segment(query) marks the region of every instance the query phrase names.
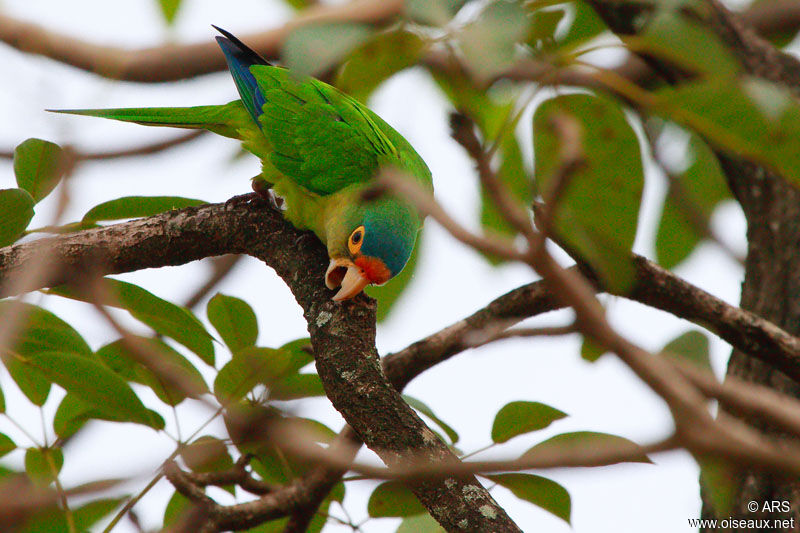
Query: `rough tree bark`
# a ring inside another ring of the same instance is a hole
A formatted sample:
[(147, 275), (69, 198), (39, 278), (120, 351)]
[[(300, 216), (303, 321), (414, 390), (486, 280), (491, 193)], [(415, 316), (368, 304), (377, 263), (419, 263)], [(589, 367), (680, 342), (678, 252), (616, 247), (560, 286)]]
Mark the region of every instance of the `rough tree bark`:
[[(792, 334), (800, 333), (800, 200), (800, 193), (783, 178), (761, 166), (743, 161), (728, 154), (718, 153), (728, 184), (744, 211), (747, 222), (748, 251), (742, 288), (741, 307), (767, 319)], [(708, 0), (703, 6), (705, 13), (692, 13), (727, 44), (740, 61), (746, 73), (785, 85), (796, 94), (800, 93), (800, 61), (777, 50), (746, 27), (717, 0)], [(800, 482), (762, 471), (741, 471), (740, 485), (733, 507), (734, 518), (743, 519), (759, 518), (759, 514), (748, 511), (747, 502), (789, 501), (791, 512), (769, 514), (770, 518), (794, 518), (795, 531), (800, 531)], [(800, 397), (800, 386), (782, 372), (742, 351), (734, 349), (729, 362), (728, 375), (765, 385), (795, 397)], [(624, 35), (636, 34), (644, 4), (624, 1), (590, 0), (591, 4), (614, 32)], [(686, 78), (677, 68), (651, 57), (643, 58), (670, 83), (679, 83)], [(779, 432), (763, 422), (748, 420), (754, 426), (774, 435)], [(703, 517), (713, 518), (713, 510), (704, 496)]]

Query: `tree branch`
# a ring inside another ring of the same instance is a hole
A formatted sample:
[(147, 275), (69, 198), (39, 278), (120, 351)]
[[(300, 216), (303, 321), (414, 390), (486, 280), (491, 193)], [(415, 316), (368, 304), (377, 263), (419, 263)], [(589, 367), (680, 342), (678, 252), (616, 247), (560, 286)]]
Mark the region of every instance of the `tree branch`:
[[(0, 40), (21, 51), (40, 55), (112, 79), (150, 83), (182, 80), (227, 69), (224, 58), (215, 42), (211, 39), (202, 43), (181, 45), (169, 44), (148, 48), (132, 50), (95, 44), (49, 30), (39, 25), (22, 21), (0, 14)], [(381, 24), (400, 14), (403, 6), (402, 0), (357, 0), (344, 4), (312, 6), (281, 27), (254, 34), (241, 36), (242, 40), (269, 59), (278, 59), (282, 45), (286, 38), (294, 29), (311, 23), (343, 21)]]

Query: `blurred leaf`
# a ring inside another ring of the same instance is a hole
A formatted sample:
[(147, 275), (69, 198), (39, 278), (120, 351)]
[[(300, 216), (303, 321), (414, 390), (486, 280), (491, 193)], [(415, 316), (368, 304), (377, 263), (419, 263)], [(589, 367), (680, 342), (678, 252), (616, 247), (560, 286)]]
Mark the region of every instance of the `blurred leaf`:
[(309, 0), (284, 0), (288, 5), (297, 10), (301, 10), (314, 4)]
[(413, 493), (403, 484), (397, 481), (386, 481), (377, 486), (370, 496), (367, 505), (369, 516), (374, 518), (383, 517), (404, 517), (427, 512)]
[(408, 395), (403, 395), (403, 399), (412, 407), (424, 415), (432, 421), (445, 432), (450, 440), (451, 444), (456, 444), (460, 438), (456, 431), (437, 416), (435, 414), (425, 403), (415, 398)]
[(584, 336), (582, 341), (580, 354), (582, 359), (586, 360), (588, 362), (593, 363), (606, 353), (608, 353), (606, 349), (599, 345), (592, 339), (589, 337)]
[(661, 350), (660, 355), (672, 359), (679, 361), (685, 361), (697, 366), (704, 370), (712, 371), (709, 352), (709, 341), (707, 337), (699, 331), (689, 331), (680, 335), (671, 341)]
[[(289, 519), (287, 518), (281, 518), (279, 519), (269, 521), (253, 528), (247, 529), (245, 533), (281, 533), (284, 531)], [(310, 531), (310, 524), (309, 527), (306, 531)], [(314, 517), (319, 516), (317, 512)], [(324, 517), (326, 521), (328, 517)], [(315, 522), (313, 518), (311, 522)]]
[(150, 414), (128, 384), (105, 366), (92, 359), (63, 352), (42, 352), (28, 356), (31, 364), (36, 366), (43, 374), (80, 400), (95, 408), (102, 413), (117, 420), (127, 420), (148, 425), (152, 422)]
[(3, 357), (3, 363), (20, 389), (32, 403), (40, 406), (44, 404), (50, 392), (50, 380), (36, 368), (26, 363), (28, 357), (43, 352), (58, 350), (86, 357), (92, 357), (91, 349), (81, 335), (68, 324), (51, 312), (28, 303), (8, 301), (0, 301), (0, 320), (7, 320), (10, 312), (23, 317), (14, 338), (9, 343), (12, 352)]
[(535, 9), (530, 19), (526, 41), (533, 49), (542, 49), (551, 48), (554, 43), (555, 33), (558, 25), (564, 18), (567, 12), (562, 8), (557, 9)]
[(570, 523), (571, 509), (571, 499), (567, 490), (555, 481), (536, 475), (521, 473), (505, 473), (507, 474), (487, 475), (486, 477), (507, 488), (516, 496), (537, 506)]
[(81, 223), (83, 224), (106, 221), (145, 217), (176, 209), (198, 206), (207, 203), (201, 200), (180, 197), (162, 196), (153, 197), (137, 196), (119, 198), (102, 203), (90, 209), (83, 217)]
[(190, 512), (193, 506), (192, 502), (176, 491), (169, 500), (165, 509), (163, 521), (163, 525), (165, 529), (179, 524), (185, 515)]
[(656, 97), (652, 105), (653, 110), (668, 119), (685, 125), (702, 135), (712, 145), (734, 155), (768, 166), (796, 185), (800, 182), (800, 152), (796, 148), (796, 140), (800, 135), (800, 106), (788, 90), (776, 84), (761, 79), (749, 78), (741, 76), (736, 81), (712, 79), (685, 83), (674, 89), (661, 89), (655, 93)]
[(548, 427), (553, 422), (566, 417), (566, 413), (542, 403), (527, 401), (514, 401), (503, 406), (496, 415), (493, 423), (491, 436), (494, 443), (503, 443), (516, 436)]
[(214, 393), (221, 403), (227, 403), (241, 399), (257, 385), (262, 384), (268, 386), (280, 377), (292, 372), (290, 357), (285, 351), (261, 347), (248, 347), (234, 353), (233, 357), (218, 373), (214, 382)]
[[(555, 185), (562, 190), (553, 213), (552, 229), (567, 247), (590, 263), (612, 293), (624, 293), (633, 282), (634, 270), (630, 253), (636, 233), (644, 177), (639, 143), (635, 134), (617, 103), (605, 98), (584, 94), (570, 94), (556, 97), (541, 104), (534, 114), (534, 135), (535, 173), (539, 190), (546, 199)], [(562, 163), (560, 155), (561, 141), (550, 126), (556, 118), (577, 120), (583, 133), (580, 139), (585, 163), (565, 177), (558, 171)], [(556, 183), (555, 179), (566, 179), (565, 183)]]
[(63, 465), (63, 451), (59, 448), (27, 448), (24, 460), (26, 472), (33, 482), (41, 486), (47, 486), (54, 480), (60, 471)]
[(402, 522), (396, 531), (396, 533), (446, 533), (445, 529), (441, 527), (431, 515), (426, 512), (426, 513), (403, 518)]
[[(105, 287), (111, 297), (103, 304), (125, 309), (135, 318), (147, 325), (160, 334), (170, 337), (191, 350), (210, 366), (214, 366), (214, 350), (211, 336), (199, 320), (187, 309), (160, 298), (139, 286), (112, 278), (104, 278)], [(91, 299), (64, 285), (46, 291), (49, 293), (91, 303)]]
[[(93, 501), (76, 508), (71, 506), (72, 517), (74, 525), (74, 531), (83, 532), (89, 532), (90, 528), (117, 508), (127, 498), (107, 498)], [(15, 529), (15, 533), (69, 533), (70, 531), (64, 511), (56, 507), (51, 507), (37, 513), (33, 518), (29, 520), (19, 529)]]
[(152, 367), (139, 362), (139, 357), (131, 352), (123, 339), (113, 342), (99, 349), (96, 354), (109, 368), (128, 381), (133, 381), (150, 387), (161, 401), (171, 406), (177, 406), (190, 395), (195, 398), (208, 391), (204, 378), (196, 368), (181, 354), (159, 339), (143, 337), (135, 337), (157, 360), (159, 364)]
[(300, 374), (290, 374), (283, 377), (274, 382), (271, 387), (269, 397), (273, 400), (289, 400), (310, 397), (316, 397), (325, 396), (325, 392), (321, 380), (317, 374), (310, 374), (302, 373)]
[(467, 67), (480, 79), (487, 79), (510, 66), (514, 59), (516, 45), (525, 40), (529, 25), (528, 14), (520, 1), (496, 0), (487, 5), (476, 19), (463, 27), (458, 36), (458, 42), (465, 58)]
[(364, 102), (381, 83), (396, 73), (415, 64), (425, 49), (426, 44), (424, 40), (416, 34), (402, 29), (396, 29), (391, 31), (375, 34), (351, 53), (338, 72), (335, 85), (342, 91), (359, 100)]
[(608, 29), (606, 25), (591, 6), (585, 0), (578, 0), (567, 3), (572, 7), (574, 15), (572, 22), (564, 36), (558, 39), (559, 45), (563, 47), (577, 47), (596, 37)]
[(426, 25), (439, 26), (445, 26), (468, 0), (405, 0), (405, 14), (411, 19)]
[[(78, 399), (73, 394), (66, 394), (57, 408), (53, 421), (53, 428), (57, 436), (62, 439), (67, 439), (79, 431), (91, 419), (115, 422), (129, 422), (124, 416), (110, 415), (103, 412)], [(164, 419), (157, 412), (147, 409), (150, 420), (146, 425), (159, 431), (165, 427)]]
[(34, 138), (30, 138), (17, 146), (14, 151), (13, 166), (17, 184), (20, 188), (26, 190), (34, 200), (36, 204), (49, 194), (59, 182), (66, 169), (64, 154), (60, 146), (54, 143)]
[(0, 414), (1, 414), (6, 412), (6, 408), (5, 397), (2, 388), (0, 388)]
[(378, 303), (377, 314), (377, 318), (378, 322), (382, 322), (387, 319), (398, 300), (400, 300), (404, 291), (414, 278), (417, 267), (422, 241), (423, 230), (417, 234), (417, 241), (414, 247), (406, 265), (401, 272), (384, 285), (380, 286), (369, 285), (365, 291), (368, 296), (376, 299)]
[(17, 446), (12, 439), (5, 434), (0, 432), (0, 457), (4, 456), (17, 448)]
[(4, 213), (0, 220), (0, 247), (4, 247), (15, 242), (22, 234), (27, 227), (34, 214), (34, 200), (28, 192), (22, 189), (0, 189), (0, 213)]
[[(202, 436), (181, 450), (180, 455), (188, 468), (195, 472), (219, 472), (229, 470), (234, 467), (234, 462), (229, 452), (225, 443), (221, 440), (212, 436)], [(232, 485), (220, 487), (235, 495), (235, 487)]]
[(177, 12), (181, 4), (181, 0), (158, 0), (161, 11), (165, 21), (168, 25), (172, 25), (174, 23)]
[(371, 27), (365, 24), (346, 22), (319, 22), (303, 25), (294, 29), (288, 36), (283, 46), (282, 54), (287, 67), (300, 76), (313, 76), (323, 73), (338, 63), (349, 53), (368, 39), (373, 33)]
[(657, 12), (636, 39), (637, 51), (643, 51), (674, 64), (682, 70), (701, 75), (713, 75), (731, 78), (741, 70), (741, 65), (726, 45), (709, 29), (683, 16), (676, 10), (664, 9)]
[[(560, 434), (550, 438), (537, 444), (524, 453), (522, 457), (527, 459), (535, 457), (539, 453), (555, 450), (562, 451), (576, 451), (598, 447), (625, 450), (635, 454), (640, 448), (637, 444), (625, 438), (605, 433), (585, 431), (579, 431)], [(631, 456), (626, 462), (653, 463), (645, 454)]]
[[(522, 152), (516, 137), (513, 133), (509, 132), (500, 143), (501, 162), (497, 174), (498, 179), (507, 186), (508, 190), (525, 206), (529, 206), (532, 199), (532, 184), (523, 163)], [(512, 235), (516, 233), (516, 229), (509, 224), (501, 213), (485, 188), (481, 185), (481, 214), (480, 219), (483, 228), (488, 229), (503, 235)], [(490, 261), (495, 264), (500, 262), (495, 258), (489, 257)]]
[(241, 299), (218, 293), (208, 302), (207, 309), (208, 318), (230, 350), (234, 352), (246, 347), (255, 345), (258, 335), (258, 325), (255, 313), (249, 305)]
[[(526, 206), (530, 205), (533, 193), (532, 184), (524, 167), (521, 150), (514, 131), (514, 124), (507, 121), (514, 108), (515, 93), (511, 98), (500, 98), (477, 87), (474, 82), (461, 74), (451, 74), (447, 76), (431, 71), (434, 79), (456, 109), (464, 113), (475, 122), (481, 134), (485, 147), (499, 141), (499, 166), (497, 174), (498, 179), (505, 184), (516, 198)], [(486, 192), (481, 186), (481, 207), (480, 218), (483, 228), (505, 235), (511, 235), (516, 232), (505, 220)], [(486, 257), (489, 261), (496, 264), (500, 262), (496, 257)]]
[(696, 135), (692, 135), (689, 143), (688, 150), (691, 161), (685, 171), (676, 177), (675, 182), (670, 182), (670, 189), (664, 204), (656, 236), (655, 249), (658, 263), (667, 269), (671, 269), (687, 258), (697, 246), (703, 237), (693, 222), (690, 213), (700, 217), (703, 223), (707, 224), (716, 206), (730, 195), (717, 158), (705, 142)]
[(733, 514), (733, 509), (739, 489), (740, 470), (733, 463), (717, 457), (706, 456), (697, 458), (700, 469), (700, 480), (702, 489), (710, 498), (714, 512), (719, 517), (726, 517)]

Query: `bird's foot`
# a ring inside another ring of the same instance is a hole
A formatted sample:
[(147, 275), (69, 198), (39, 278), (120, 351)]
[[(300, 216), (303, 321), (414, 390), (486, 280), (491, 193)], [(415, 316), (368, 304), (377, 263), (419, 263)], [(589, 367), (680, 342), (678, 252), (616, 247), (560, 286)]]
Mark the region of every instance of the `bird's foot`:
[(254, 192), (264, 199), (276, 210), (282, 212), (285, 208), (283, 199), (275, 194), (275, 192), (271, 189), (270, 184), (263, 180), (259, 179), (253, 179), (251, 182)]
[(251, 204), (260, 200), (259, 196), (252, 193), (247, 193), (232, 197), (225, 202), (224, 206), (225, 210), (230, 210), (242, 206), (247, 206)]

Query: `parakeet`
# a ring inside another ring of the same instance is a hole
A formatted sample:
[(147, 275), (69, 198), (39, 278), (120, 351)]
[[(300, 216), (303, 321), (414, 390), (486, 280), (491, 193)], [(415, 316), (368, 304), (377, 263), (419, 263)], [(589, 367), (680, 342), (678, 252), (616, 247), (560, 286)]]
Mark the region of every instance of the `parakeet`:
[(332, 300), (340, 301), (354, 297), (369, 284), (383, 284), (401, 271), (410, 256), (422, 221), (416, 210), (408, 201), (393, 194), (364, 195), (382, 169), (393, 167), (428, 191), (433, 191), (431, 171), (408, 141), (368, 108), (328, 84), (312, 78), (299, 78), (284, 68), (272, 65), (228, 32), (214, 26), (224, 35), (215, 37), (224, 54), (241, 99), (222, 105), (175, 108), (134, 108), (63, 110), (57, 112), (101, 117), (149, 125), (204, 129), (242, 141), (244, 148), (262, 159), (262, 172), (260, 176), (284, 202), (286, 219), (300, 229), (311, 229), (327, 247), (330, 262), (324, 278), (330, 289), (339, 288)]

